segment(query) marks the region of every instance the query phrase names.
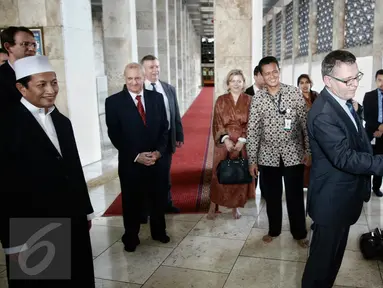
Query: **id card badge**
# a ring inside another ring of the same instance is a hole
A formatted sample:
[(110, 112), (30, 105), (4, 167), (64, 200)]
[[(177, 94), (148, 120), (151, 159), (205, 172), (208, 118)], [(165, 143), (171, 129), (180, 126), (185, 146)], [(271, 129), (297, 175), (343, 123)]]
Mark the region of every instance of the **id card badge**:
[(284, 123), (285, 121), (284, 130), (286, 131), (290, 131), (291, 129), (292, 120), (290, 119), (285, 119)]

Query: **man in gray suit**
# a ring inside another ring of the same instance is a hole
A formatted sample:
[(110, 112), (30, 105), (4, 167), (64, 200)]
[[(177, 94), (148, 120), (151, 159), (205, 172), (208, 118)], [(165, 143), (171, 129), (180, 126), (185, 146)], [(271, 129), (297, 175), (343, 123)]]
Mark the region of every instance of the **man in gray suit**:
[(168, 192), (168, 206), (166, 212), (169, 213), (179, 213), (180, 211), (178, 208), (173, 206), (171, 194), (171, 188), (170, 169), (172, 160), (172, 156), (175, 152), (177, 148), (181, 148), (184, 141), (184, 137), (182, 124), (178, 104), (175, 88), (171, 85), (165, 82), (159, 80), (160, 68), (159, 60), (154, 55), (148, 55), (142, 58), (141, 63), (145, 70), (145, 83), (144, 85), (147, 90), (153, 90), (162, 94), (163, 95), (169, 126), (169, 140), (167, 152), (162, 156), (168, 165), (167, 175), (169, 191)]

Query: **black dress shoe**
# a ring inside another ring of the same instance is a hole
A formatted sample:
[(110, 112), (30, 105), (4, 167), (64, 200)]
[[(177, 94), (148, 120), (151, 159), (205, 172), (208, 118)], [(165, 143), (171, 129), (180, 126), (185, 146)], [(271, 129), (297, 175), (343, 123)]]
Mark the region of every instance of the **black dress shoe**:
[(164, 235), (158, 236), (152, 236), (152, 239), (156, 241), (158, 241), (165, 244), (170, 242), (170, 237), (165, 234)]
[(381, 189), (374, 189), (373, 191), (376, 196), (379, 197), (383, 197), (383, 195), (382, 191), (379, 190)]
[(176, 207), (171, 205), (172, 206), (169, 206), (167, 207), (165, 212), (169, 214), (176, 214), (180, 213), (180, 209)]
[(138, 237), (137, 237), (135, 241), (130, 241), (125, 244), (124, 242), (124, 250), (128, 252), (133, 252), (135, 251), (137, 246), (140, 245), (140, 241)]

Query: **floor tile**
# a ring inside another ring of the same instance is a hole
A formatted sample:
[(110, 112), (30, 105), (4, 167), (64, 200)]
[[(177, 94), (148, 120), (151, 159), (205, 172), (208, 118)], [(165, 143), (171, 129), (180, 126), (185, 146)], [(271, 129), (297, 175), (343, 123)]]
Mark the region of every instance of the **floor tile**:
[(124, 230), (123, 228), (104, 226), (93, 225), (90, 231), (91, 240), (92, 246), (93, 256), (98, 256), (107, 249), (111, 246), (123, 236)]
[(301, 287), (301, 281), (305, 265), (305, 263), (267, 259), (244, 257), (239, 257), (224, 287), (225, 288), (268, 288), (272, 287), (289, 288), (294, 288)]
[(356, 252), (360, 251), (359, 244), (359, 240), (361, 235), (368, 232), (369, 230), (367, 225), (352, 225), (350, 228), (350, 229), (347, 246), (346, 247), (347, 250), (358, 251)]
[(369, 202), (365, 203), (364, 204), (364, 210), (366, 214), (367, 215), (371, 215), (378, 216), (383, 215), (383, 202), (382, 198), (375, 197), (371, 197), (371, 199)]
[(90, 198), (95, 215), (98, 216), (101, 214), (103, 214), (105, 210), (109, 208), (109, 207), (117, 197), (116, 195), (105, 194), (97, 193), (92, 193), (94, 194), (90, 194)]
[(217, 215), (216, 219), (212, 220), (207, 219), (206, 217), (202, 219), (198, 223), (188, 235), (195, 236), (216, 237), (220, 238), (231, 239), (246, 240), (255, 222), (255, 217), (249, 216), (243, 216), (239, 219), (233, 219), (232, 214), (230, 213), (228, 214), (221, 214)]
[(89, 189), (89, 194), (91, 195), (95, 194), (108, 195), (112, 195), (116, 196), (120, 194), (121, 190), (119, 178), (117, 178), (107, 183), (94, 188)]
[(158, 241), (152, 240), (150, 232), (150, 225), (141, 225), (139, 237), (142, 244), (147, 245), (163, 247), (174, 248), (184, 239), (195, 225), (195, 222), (179, 221), (173, 221), (170, 220), (166, 221), (167, 229), (167, 233), (170, 238), (170, 242), (165, 244)]
[[(264, 229), (269, 229), (269, 225), (266, 207), (265, 207), (260, 213), (256, 219), (255, 223), (253, 227), (253, 228)], [(287, 208), (283, 208), (282, 225), (282, 230), (285, 231), (290, 231), (290, 227), (288, 215), (287, 210)], [(306, 218), (306, 227), (309, 231), (310, 226), (312, 222), (311, 218), (307, 217)]]
[(94, 261), (95, 277), (110, 280), (133, 283), (142, 285), (154, 272), (172, 251), (172, 249), (167, 248), (143, 245), (142, 244), (138, 246), (135, 252), (129, 253), (125, 251), (123, 243), (117, 242), (111, 247), (97, 258)]
[(377, 261), (368, 261), (364, 260), (360, 252), (350, 251), (346, 250), (341, 267), (336, 280), (335, 285), (346, 286), (353, 286), (367, 288), (379, 288), (383, 287), (382, 280), (378, 266)]
[(133, 284), (129, 283), (119, 282), (101, 279), (96, 278), (95, 280), (96, 288), (139, 288), (142, 286), (138, 284)]
[(180, 268), (161, 266), (149, 279), (141, 288), (222, 288), (227, 278), (228, 274), (219, 273), (203, 271), (192, 270)]
[(273, 240), (271, 243), (265, 243), (262, 241), (262, 237), (267, 234), (267, 230), (253, 228), (241, 252), (241, 256), (246, 256), (264, 258), (282, 260), (298, 261), (305, 262), (308, 254), (308, 249), (301, 248), (289, 232), (283, 231), (281, 235)]
[(201, 218), (206, 216), (206, 214), (196, 213), (194, 214), (166, 214), (165, 217), (167, 220), (186, 221), (191, 222), (195, 222), (195, 223), (201, 220)]
[(383, 228), (383, 215), (366, 215), (367, 222), (369, 229), (369, 231), (375, 230), (377, 228)]
[(164, 265), (201, 270), (208, 271), (225, 273), (229, 273), (234, 264), (239, 253), (245, 242), (241, 240), (234, 240), (194, 236), (187, 236), (164, 262)]
[(95, 225), (105, 226), (118, 227), (123, 228), (123, 220), (122, 216), (116, 216), (104, 217), (101, 216), (97, 217), (92, 220), (92, 224)]

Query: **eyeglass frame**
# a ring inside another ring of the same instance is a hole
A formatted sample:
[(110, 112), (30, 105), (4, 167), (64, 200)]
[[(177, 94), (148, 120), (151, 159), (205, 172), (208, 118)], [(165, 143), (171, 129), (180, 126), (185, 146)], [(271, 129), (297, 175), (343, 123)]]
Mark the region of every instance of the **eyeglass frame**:
[(356, 77), (346, 80), (341, 79), (328, 74), (325, 76), (327, 76), (340, 82), (345, 84), (348, 87), (350, 87), (355, 79), (358, 82), (363, 78), (364, 74), (364, 73), (359, 71)]
[(36, 51), (37, 47), (37, 43), (35, 42), (26, 42), (26, 41), (19, 43), (14, 43), (20, 45), (21, 47), (28, 48), (28, 49), (32, 46)]

